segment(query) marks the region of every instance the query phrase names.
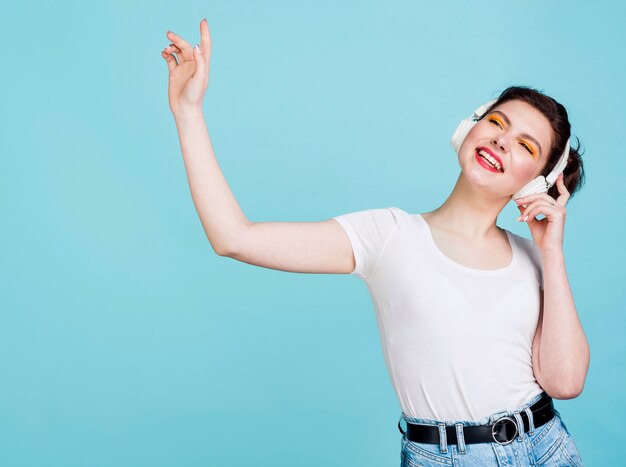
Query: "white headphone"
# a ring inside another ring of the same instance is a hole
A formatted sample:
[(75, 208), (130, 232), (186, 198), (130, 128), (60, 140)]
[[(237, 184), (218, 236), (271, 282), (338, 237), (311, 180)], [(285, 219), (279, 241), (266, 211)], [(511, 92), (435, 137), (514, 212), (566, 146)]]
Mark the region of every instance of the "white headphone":
[[(513, 195), (513, 199), (515, 199), (532, 194), (547, 192), (554, 184), (559, 175), (563, 172), (567, 164), (570, 150), (570, 139), (568, 139), (565, 146), (565, 149), (553, 170), (545, 178), (541, 175), (537, 177), (526, 185)], [(457, 153), (458, 153), (465, 138), (472, 128), (480, 119), (488, 108), (496, 102), (496, 100), (492, 100), (477, 108), (471, 116), (465, 119), (460, 122), (451, 139), (451, 143)]]

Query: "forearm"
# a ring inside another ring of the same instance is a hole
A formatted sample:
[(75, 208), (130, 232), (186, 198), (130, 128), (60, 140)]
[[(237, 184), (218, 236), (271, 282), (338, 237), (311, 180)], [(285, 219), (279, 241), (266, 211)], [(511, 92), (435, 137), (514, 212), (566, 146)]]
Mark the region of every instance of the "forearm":
[(215, 156), (201, 108), (184, 109), (174, 115), (177, 128), (186, 171), (193, 201), (208, 239), (215, 251), (219, 254), (227, 253), (234, 238), (247, 221), (222, 172)]
[(539, 365), (544, 385), (553, 388), (553, 392), (563, 395), (567, 398), (574, 397), (582, 391), (589, 364), (589, 347), (577, 313), (566, 272), (564, 257), (562, 251), (542, 253), (544, 289), (542, 326), (540, 342)]

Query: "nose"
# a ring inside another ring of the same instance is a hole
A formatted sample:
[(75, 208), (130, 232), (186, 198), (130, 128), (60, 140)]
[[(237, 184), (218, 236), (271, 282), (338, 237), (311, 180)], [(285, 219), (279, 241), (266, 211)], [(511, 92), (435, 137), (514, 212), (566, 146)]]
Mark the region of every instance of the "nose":
[(506, 139), (503, 134), (499, 134), (499, 135), (493, 137), (492, 142), (496, 147), (500, 148), (503, 152), (507, 152), (508, 143)]

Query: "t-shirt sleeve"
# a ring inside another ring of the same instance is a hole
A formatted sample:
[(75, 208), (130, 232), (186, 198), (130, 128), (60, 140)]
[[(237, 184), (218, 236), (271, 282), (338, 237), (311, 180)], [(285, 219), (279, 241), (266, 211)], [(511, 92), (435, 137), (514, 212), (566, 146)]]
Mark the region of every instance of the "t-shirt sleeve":
[(342, 226), (350, 241), (355, 259), (355, 268), (350, 274), (367, 280), (372, 276), (389, 240), (398, 227), (399, 216), (398, 208), (391, 207), (364, 210), (340, 215), (333, 218)]

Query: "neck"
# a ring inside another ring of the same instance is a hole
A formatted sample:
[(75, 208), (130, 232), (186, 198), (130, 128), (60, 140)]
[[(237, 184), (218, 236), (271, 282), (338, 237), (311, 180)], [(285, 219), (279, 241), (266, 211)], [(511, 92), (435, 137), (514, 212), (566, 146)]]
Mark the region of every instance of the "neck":
[(461, 172), (452, 192), (440, 207), (428, 213), (428, 218), (432, 217), (438, 225), (445, 226), (445, 229), (456, 233), (461, 236), (473, 239), (479, 239), (496, 235), (500, 235), (496, 223), (498, 215), (510, 200), (511, 196), (504, 197), (495, 195), (485, 189), (469, 185)]

